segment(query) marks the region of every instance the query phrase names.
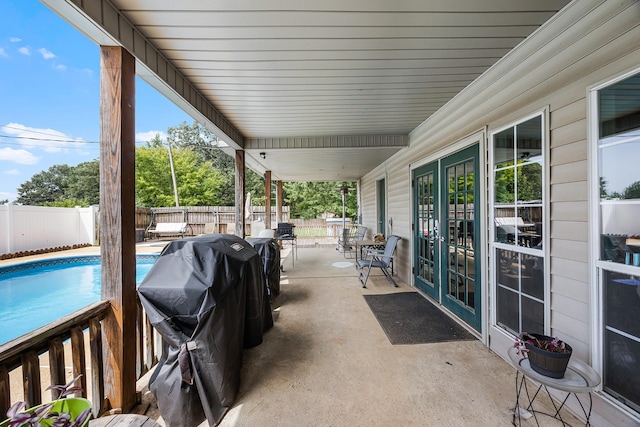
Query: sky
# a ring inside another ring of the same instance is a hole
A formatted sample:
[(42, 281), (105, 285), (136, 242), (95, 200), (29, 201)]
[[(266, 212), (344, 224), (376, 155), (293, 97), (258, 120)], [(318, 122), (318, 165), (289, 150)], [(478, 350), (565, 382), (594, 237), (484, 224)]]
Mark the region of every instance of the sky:
[[(17, 188), (36, 174), (58, 164), (67, 164), (72, 166), (99, 158), (99, 80), (100, 68), (99, 47), (60, 17), (36, 0), (0, 0), (0, 100), (0, 200), (13, 201), (18, 195)], [(164, 137), (168, 128), (178, 126), (184, 121), (192, 123), (193, 119), (139, 78), (136, 78), (136, 140), (139, 145), (159, 134)]]

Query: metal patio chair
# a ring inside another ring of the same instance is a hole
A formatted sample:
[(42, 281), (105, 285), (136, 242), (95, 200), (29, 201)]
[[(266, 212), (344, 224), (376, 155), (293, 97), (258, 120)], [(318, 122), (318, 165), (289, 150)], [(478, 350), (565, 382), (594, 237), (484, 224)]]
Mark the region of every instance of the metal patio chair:
[(356, 231), (356, 227), (346, 227), (342, 229), (338, 237), (337, 248), (335, 249), (343, 253), (348, 247), (349, 243)]
[(359, 276), (358, 276), (363, 288), (365, 288), (372, 268), (376, 267), (381, 269), (386, 278), (396, 287), (398, 286), (388, 269), (389, 269), (393, 260), (393, 256), (398, 242), (401, 238), (395, 235), (391, 235), (387, 240), (384, 250), (377, 250), (373, 249), (367, 250), (365, 258), (357, 261), (357, 266), (359, 270)]
[(281, 242), (287, 241), (291, 244), (292, 266), (295, 266), (295, 259), (297, 256), (297, 237), (294, 232), (295, 225), (292, 223), (278, 223), (277, 226), (276, 235), (275, 239)]
[(342, 251), (345, 258), (354, 258), (356, 251), (358, 241), (364, 241), (368, 227), (360, 225), (355, 225), (350, 228), (344, 230), (343, 234), (339, 240), (338, 244), (339, 246), (338, 250)]

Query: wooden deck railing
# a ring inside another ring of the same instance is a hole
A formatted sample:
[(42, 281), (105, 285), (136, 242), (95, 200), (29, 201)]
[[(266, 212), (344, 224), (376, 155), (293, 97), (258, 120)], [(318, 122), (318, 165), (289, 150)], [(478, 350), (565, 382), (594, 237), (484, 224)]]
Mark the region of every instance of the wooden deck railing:
[[(51, 384), (64, 384), (71, 380), (66, 376), (65, 349), (71, 349), (71, 361), (73, 378), (81, 374), (80, 385), (84, 391), (80, 395), (86, 398), (88, 394), (87, 384), (90, 384), (90, 397), (95, 417), (108, 410), (104, 392), (104, 371), (102, 323), (110, 307), (109, 301), (99, 301), (1, 346), (0, 347), (0, 414), (5, 414), (12, 403), (12, 397), (10, 373), (21, 367), (22, 373), (23, 398), (29, 407), (42, 403), (43, 391)], [(137, 350), (136, 371), (139, 378), (146, 373), (157, 363), (158, 357), (156, 350), (156, 334), (139, 303), (138, 306), (137, 331)], [(48, 353), (50, 384), (43, 384), (42, 375), (47, 376), (45, 368), (40, 365), (41, 357), (47, 358)], [(52, 399), (58, 398), (57, 392), (52, 389)], [(84, 345), (87, 338), (89, 350)], [(88, 359), (90, 364), (90, 370), (86, 365)], [(19, 395), (18, 391), (14, 391), (14, 396)], [(14, 386), (17, 382), (14, 375)]]

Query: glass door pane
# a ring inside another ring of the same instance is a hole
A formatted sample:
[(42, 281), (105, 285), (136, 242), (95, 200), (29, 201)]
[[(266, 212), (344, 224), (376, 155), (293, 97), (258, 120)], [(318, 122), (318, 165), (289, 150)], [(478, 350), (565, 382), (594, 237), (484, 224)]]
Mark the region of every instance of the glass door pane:
[(434, 298), (440, 300), (438, 273), (439, 267), (437, 262), (439, 249), (439, 219), (437, 202), (438, 198), (437, 162), (420, 168), (414, 171), (414, 201), (415, 211), (414, 215), (415, 221), (415, 281), (417, 286)]

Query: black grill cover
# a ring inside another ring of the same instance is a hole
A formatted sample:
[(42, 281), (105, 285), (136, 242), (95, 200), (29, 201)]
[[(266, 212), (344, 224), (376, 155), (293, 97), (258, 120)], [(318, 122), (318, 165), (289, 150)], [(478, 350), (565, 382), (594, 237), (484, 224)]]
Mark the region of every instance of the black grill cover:
[(272, 301), (280, 294), (280, 278), (281, 274), (280, 265), (280, 247), (276, 239), (269, 238), (248, 238), (247, 241), (252, 244), (262, 259), (265, 278), (269, 292), (270, 300)]
[(138, 288), (138, 294), (152, 324), (164, 339), (162, 356), (148, 386), (156, 397), (160, 413), (168, 426), (191, 427), (199, 424), (206, 418), (209, 425), (217, 425), (232, 404), (239, 387), (243, 347), (252, 347), (262, 343), (262, 333), (273, 325), (261, 259), (256, 250), (244, 240), (232, 235), (207, 235), (172, 241), (165, 248)]

